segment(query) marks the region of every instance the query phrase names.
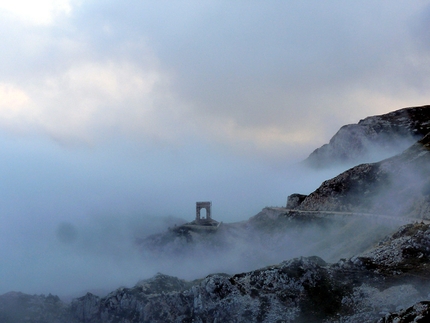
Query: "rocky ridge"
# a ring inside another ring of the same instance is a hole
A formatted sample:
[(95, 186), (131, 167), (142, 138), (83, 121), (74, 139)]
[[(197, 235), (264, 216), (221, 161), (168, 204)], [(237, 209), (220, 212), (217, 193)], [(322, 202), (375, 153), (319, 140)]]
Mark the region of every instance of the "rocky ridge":
[(376, 161), (375, 158), (380, 160), (395, 155), (405, 149), (416, 141), (424, 137), (430, 130), (430, 106), (424, 106), (420, 107), (405, 108), (381, 115), (368, 117), (360, 121), (356, 124), (345, 125), (331, 138), (330, 142), (312, 152), (305, 161), (307, 165), (318, 168), (324, 168), (333, 166), (339, 164), (344, 164), (355, 165), (359, 163)]
[(319, 188), (304, 198), (296, 208), (300, 210), (317, 210), (347, 212), (360, 212), (387, 215), (393, 215), (425, 219), (430, 217), (430, 133), (400, 154), (376, 163), (369, 163), (356, 166), (327, 181), (323, 182)]
[[(141, 283), (130, 289), (120, 289), (101, 299), (95, 299), (93, 295), (89, 294), (73, 302), (72, 309), (80, 309), (79, 323), (85, 317), (87, 322), (218, 322), (340, 322), (374, 322), (383, 316), (385, 318), (391, 312), (400, 311), (428, 297), (430, 290), (430, 282), (422, 280), (430, 274), (430, 226), (422, 223), (404, 225), (396, 232), (383, 240), (374, 248), (357, 256), (341, 260), (334, 264), (328, 264), (318, 257), (300, 257), (254, 271), (233, 275), (217, 274), (211, 275), (200, 281), (195, 281), (186, 289), (186, 282), (160, 274), (152, 281), (161, 283), (166, 280), (179, 287), (164, 292), (159, 289), (144, 288)], [(127, 320), (121, 318), (125, 310), (129, 315)]]
[[(423, 302), (429, 295), (430, 283), (422, 280), (430, 274), (430, 225), (417, 223), (404, 226), (382, 241), (373, 249), (359, 255), (330, 264), (318, 257), (301, 257), (285, 261), (279, 264), (252, 271), (234, 275), (214, 274), (200, 280), (189, 282), (170, 276), (159, 274), (149, 280), (142, 281), (131, 288), (121, 288), (101, 298), (90, 293), (73, 301), (70, 305), (66, 305), (54, 297), (19, 295), (31, 301), (42, 300), (38, 306), (44, 310), (35, 312), (45, 314), (32, 319), (21, 318), (13, 322), (113, 323), (156, 322), (377, 322), (395, 322), (394, 317), (409, 315), (414, 311), (429, 319), (428, 303)], [(2, 295), (0, 299), (3, 318), (7, 315), (7, 301), (11, 295)], [(48, 308), (46, 304), (56, 304)]]

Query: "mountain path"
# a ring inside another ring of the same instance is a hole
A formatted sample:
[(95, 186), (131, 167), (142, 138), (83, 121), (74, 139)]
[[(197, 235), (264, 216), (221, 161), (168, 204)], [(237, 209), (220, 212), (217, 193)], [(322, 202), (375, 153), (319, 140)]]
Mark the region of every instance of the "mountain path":
[(413, 222), (422, 222), (426, 224), (430, 224), (430, 220), (410, 217), (403, 217), (390, 215), (374, 214), (370, 213), (354, 212), (327, 211), (314, 211), (306, 210), (290, 209), (279, 207), (272, 207), (268, 208), (281, 212), (286, 212), (284, 213), (292, 212), (304, 214), (310, 214), (322, 217), (325, 217), (322, 215), (334, 215), (342, 217), (349, 216), (363, 216), (383, 219), (396, 220), (405, 224)]

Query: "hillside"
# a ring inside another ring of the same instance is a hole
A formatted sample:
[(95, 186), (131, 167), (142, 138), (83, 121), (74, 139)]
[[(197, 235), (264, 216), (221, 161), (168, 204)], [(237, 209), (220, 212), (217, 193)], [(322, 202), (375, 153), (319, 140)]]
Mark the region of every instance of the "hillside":
[(340, 164), (355, 165), (361, 163), (366, 163), (375, 161), (392, 156), (399, 153), (418, 140), (422, 139), (430, 130), (430, 106), (426, 106), (407, 108), (394, 111), (386, 114), (368, 117), (360, 121), (356, 124), (351, 124), (341, 127), (328, 143), (312, 152), (304, 162), (305, 164), (315, 168), (325, 168), (334, 166)]
[(120, 288), (102, 298), (88, 293), (67, 305), (55, 297), (34, 296), (17, 293), (9, 293), (0, 297), (0, 311), (3, 323), (35, 322), (106, 323), (171, 322), (354, 322), (396, 322), (395, 317), (411, 317), (411, 312), (430, 320), (426, 300), (430, 290), (430, 286), (426, 278), (430, 273), (430, 226), (423, 224), (410, 224), (402, 227), (396, 232), (380, 242), (376, 247), (362, 254), (330, 264), (318, 257), (300, 257), (253, 271), (233, 275), (219, 274), (210, 275), (203, 279), (189, 282), (170, 276), (159, 274), (151, 279), (142, 281), (131, 288)]
[(393, 215), (429, 219), (430, 209), (430, 133), (400, 154), (376, 163), (363, 164), (356, 166), (325, 182), (313, 192), (304, 198), (297, 208), (301, 210), (315, 210), (372, 213), (384, 215)]
[[(430, 225), (416, 224), (403, 226), (396, 232), (382, 241), (378, 246), (367, 252), (348, 259), (343, 259), (334, 264), (328, 264), (319, 257), (297, 258), (258, 270), (234, 275), (217, 274), (211, 275), (200, 281), (193, 282), (191, 287), (184, 288), (185, 282), (161, 275), (154, 278), (159, 284), (166, 282), (176, 281), (177, 288), (168, 290), (164, 293), (148, 291), (147, 285), (139, 284), (129, 289), (120, 289), (103, 298), (87, 295), (73, 302), (72, 311), (79, 320), (92, 323), (105, 322), (182, 322), (186, 321), (201, 322), (230, 321), (234, 317), (234, 322), (319, 322), (323, 320), (327, 322), (373, 322), (390, 311), (404, 309), (427, 297), (430, 287), (428, 282), (421, 280), (430, 273)], [(120, 317), (127, 310), (129, 320), (114, 321), (116, 317)]]

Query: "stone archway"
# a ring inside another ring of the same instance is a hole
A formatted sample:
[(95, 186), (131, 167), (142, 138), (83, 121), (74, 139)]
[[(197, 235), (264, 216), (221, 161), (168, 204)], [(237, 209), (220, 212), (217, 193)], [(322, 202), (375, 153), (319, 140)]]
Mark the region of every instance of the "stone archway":
[(211, 202), (196, 202), (196, 221), (199, 221), (204, 219), (201, 219), (201, 209), (205, 209), (206, 211), (206, 219), (204, 220), (211, 220)]

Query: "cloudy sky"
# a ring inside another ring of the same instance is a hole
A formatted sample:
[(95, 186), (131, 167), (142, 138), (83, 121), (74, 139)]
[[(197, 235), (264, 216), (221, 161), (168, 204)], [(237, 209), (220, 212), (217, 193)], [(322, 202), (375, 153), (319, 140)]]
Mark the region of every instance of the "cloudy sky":
[[(291, 170), (291, 165), (305, 158), (314, 149), (327, 142), (341, 125), (357, 122), (366, 116), (384, 113), (404, 107), (430, 104), (430, 6), (427, 1), (208, 1), (15, 0), (0, 0), (0, 153), (0, 256), (8, 266), (0, 267), (0, 277), (10, 277), (9, 282), (0, 281), (0, 293), (12, 290), (35, 292), (55, 289), (43, 277), (64, 269), (57, 257), (62, 243), (78, 240), (89, 227), (115, 240), (121, 234), (108, 228), (116, 227), (124, 236), (131, 233), (126, 228), (155, 225), (156, 220), (164, 217), (193, 219), (196, 200), (213, 200), (214, 217), (224, 222), (245, 220), (267, 205), (284, 205), (287, 195), (297, 191), (308, 193), (321, 178), (309, 182)], [(39, 271), (39, 276), (29, 278), (28, 267)]]

